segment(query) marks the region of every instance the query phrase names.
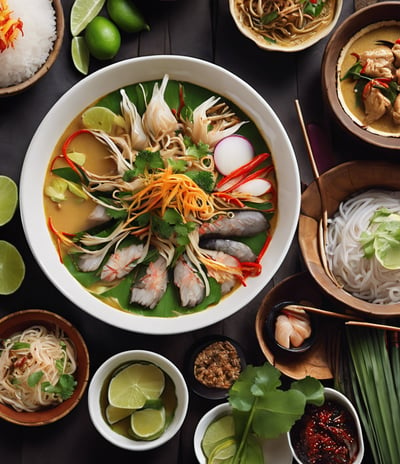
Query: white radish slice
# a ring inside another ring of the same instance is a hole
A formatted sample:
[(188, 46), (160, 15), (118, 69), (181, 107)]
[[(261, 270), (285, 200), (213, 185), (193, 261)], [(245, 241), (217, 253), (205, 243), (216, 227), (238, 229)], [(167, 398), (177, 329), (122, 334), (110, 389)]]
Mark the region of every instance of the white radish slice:
[(217, 170), (223, 175), (227, 175), (251, 161), (254, 156), (254, 150), (250, 141), (246, 138), (240, 135), (232, 135), (222, 139), (222, 140), (218, 142), (214, 149), (214, 160)]
[(268, 180), (261, 178), (255, 178), (243, 183), (234, 190), (241, 193), (245, 193), (249, 194), (253, 196), (260, 196), (271, 191), (272, 185)]

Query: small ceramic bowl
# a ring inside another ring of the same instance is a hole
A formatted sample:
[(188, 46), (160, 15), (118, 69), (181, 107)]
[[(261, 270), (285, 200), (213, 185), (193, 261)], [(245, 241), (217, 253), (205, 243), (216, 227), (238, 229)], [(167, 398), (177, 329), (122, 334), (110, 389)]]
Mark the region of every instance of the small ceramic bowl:
[[(340, 69), (340, 63), (348, 48), (348, 52), (353, 52), (352, 43), (357, 38), (374, 28), (382, 27), (383, 24), (400, 26), (400, 2), (376, 2), (372, 5), (361, 9), (344, 20), (333, 33), (328, 42), (324, 53), (321, 70), (322, 88), (324, 99), (334, 118), (342, 129), (367, 144), (371, 144), (381, 148), (398, 151), (400, 144), (400, 129), (390, 134), (368, 127), (364, 127), (358, 115), (354, 114), (346, 103), (339, 83), (343, 75)], [(343, 72), (347, 71), (347, 67)]]
[[(206, 381), (207, 385), (197, 379), (195, 373), (195, 365), (197, 357), (203, 352), (209, 348), (216, 347), (216, 344), (228, 344), (229, 353), (223, 345), (214, 358), (213, 366), (224, 369), (224, 360), (226, 360), (232, 365), (235, 370), (235, 374), (239, 375), (236, 370), (240, 373), (246, 366), (246, 361), (244, 353), (240, 345), (235, 341), (228, 337), (220, 335), (213, 335), (202, 339), (196, 343), (189, 349), (185, 369), (187, 382), (192, 391), (203, 398), (212, 399), (216, 400), (226, 398), (230, 387), (214, 387), (211, 382)], [(232, 355), (234, 355), (239, 364), (232, 361)], [(222, 365), (218, 365), (219, 361), (221, 361)]]
[(274, 352), (278, 353), (291, 354), (295, 355), (299, 353), (303, 353), (309, 350), (312, 346), (316, 338), (316, 321), (312, 314), (308, 313), (310, 319), (311, 329), (311, 334), (300, 346), (296, 347), (292, 346), (288, 347), (281, 345), (277, 340), (275, 335), (277, 318), (288, 305), (294, 305), (300, 303), (295, 301), (284, 301), (278, 303), (272, 307), (268, 314), (265, 322), (264, 333), (269, 345)]
[(88, 383), (89, 373), (89, 354), (84, 340), (75, 327), (69, 322), (55, 313), (43, 310), (31, 309), (12, 313), (0, 319), (0, 339), (5, 339), (16, 333), (35, 325), (43, 325), (49, 330), (54, 331), (56, 327), (60, 328), (63, 332), (71, 341), (76, 349), (77, 369), (74, 375), (77, 385), (71, 397), (54, 407), (40, 410), (33, 412), (19, 412), (4, 404), (0, 404), (0, 417), (8, 421), (19, 425), (30, 426), (39, 426), (52, 423), (62, 418), (72, 411), (82, 399)]
[(241, 33), (246, 37), (250, 39), (257, 44), (257, 46), (264, 50), (270, 51), (289, 52), (296, 52), (310, 47), (326, 37), (334, 28), (339, 18), (343, 4), (343, 0), (336, 0), (332, 19), (319, 29), (312, 31), (300, 40), (292, 39), (289, 43), (284, 45), (268, 40), (258, 31), (251, 26), (244, 11), (244, 5), (251, 3), (245, 0), (229, 0), (230, 12), (235, 23)]
[(0, 97), (6, 97), (18, 94), (26, 90), (39, 81), (49, 70), (55, 62), (59, 54), (62, 45), (64, 33), (65, 23), (62, 2), (61, 0), (52, 0), (52, 4), (55, 12), (56, 24), (56, 37), (48, 56), (46, 60), (40, 68), (30, 77), (24, 81), (7, 87), (0, 87)]
[[(321, 217), (321, 201), (317, 183), (313, 182), (302, 194), (302, 206), (299, 220), (298, 235), (300, 248), (306, 265), (310, 273), (320, 287), (329, 295), (343, 305), (366, 316), (381, 317), (379, 318), (400, 316), (400, 303), (386, 304), (374, 304), (356, 297), (334, 283), (325, 271), (319, 252), (319, 224)], [(400, 190), (400, 167), (397, 163), (384, 161), (351, 161), (337, 166), (327, 171), (320, 176), (319, 181), (326, 195), (326, 206), (328, 218), (333, 216), (342, 201), (359, 192), (370, 189)]]
[[(325, 390), (325, 397), (326, 401), (331, 401), (350, 413), (350, 416), (354, 424), (357, 444), (358, 444), (358, 449), (351, 462), (354, 464), (361, 464), (364, 456), (364, 444), (361, 424), (357, 412), (353, 405), (347, 397), (335, 389), (325, 387), (324, 392)], [(299, 457), (296, 451), (297, 447), (295, 442), (294, 433), (294, 428), (288, 433), (289, 445), (295, 461), (299, 464), (306, 464), (306, 462)]]
[[(205, 433), (208, 427), (211, 423), (224, 416), (232, 414), (232, 410), (229, 403), (222, 403), (208, 411), (200, 420), (195, 430), (193, 442), (195, 454), (199, 464), (206, 464), (207, 460), (202, 449), (202, 441)], [(283, 434), (276, 438), (262, 441), (262, 445), (265, 462), (270, 462), (276, 464), (292, 464), (292, 454), (288, 442), (287, 434)]]
[[(179, 369), (170, 361), (161, 355), (154, 352), (139, 350), (132, 350), (115, 354), (115, 355), (108, 359), (100, 366), (91, 379), (88, 392), (88, 402), (90, 417), (94, 426), (103, 437), (115, 446), (132, 451), (143, 451), (153, 449), (162, 445), (174, 437), (181, 427), (187, 414), (189, 396), (186, 383)], [(151, 363), (160, 368), (172, 383), (172, 388), (176, 398), (176, 406), (171, 421), (160, 437), (153, 440), (146, 441), (137, 440), (133, 438), (129, 438), (115, 431), (106, 421), (104, 401), (102, 399), (112, 376), (119, 367), (135, 362)]]

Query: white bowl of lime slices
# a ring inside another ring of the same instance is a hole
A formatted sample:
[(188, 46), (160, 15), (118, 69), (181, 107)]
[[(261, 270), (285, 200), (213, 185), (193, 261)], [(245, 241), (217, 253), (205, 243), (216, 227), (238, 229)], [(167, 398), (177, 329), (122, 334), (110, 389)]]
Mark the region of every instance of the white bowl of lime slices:
[(88, 404), (90, 417), (95, 427), (102, 436), (116, 446), (133, 451), (144, 451), (158, 447), (172, 439), (181, 427), (186, 416), (188, 405), (188, 391), (185, 380), (177, 367), (166, 358), (154, 352), (138, 350), (132, 350), (116, 354), (104, 362), (95, 373), (90, 383), (88, 393)]

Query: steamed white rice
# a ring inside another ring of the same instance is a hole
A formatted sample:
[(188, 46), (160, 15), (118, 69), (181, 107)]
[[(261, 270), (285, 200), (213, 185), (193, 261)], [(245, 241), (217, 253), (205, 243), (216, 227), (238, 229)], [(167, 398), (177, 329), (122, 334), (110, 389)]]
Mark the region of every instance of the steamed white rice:
[(20, 33), (14, 43), (14, 47), (10, 47), (0, 54), (0, 87), (6, 87), (23, 82), (33, 75), (45, 62), (53, 46), (56, 36), (56, 21), (54, 9), (50, 0), (8, 0), (9, 8), (14, 12), (12, 17), (16, 19), (19, 18), (23, 21), (23, 35)]

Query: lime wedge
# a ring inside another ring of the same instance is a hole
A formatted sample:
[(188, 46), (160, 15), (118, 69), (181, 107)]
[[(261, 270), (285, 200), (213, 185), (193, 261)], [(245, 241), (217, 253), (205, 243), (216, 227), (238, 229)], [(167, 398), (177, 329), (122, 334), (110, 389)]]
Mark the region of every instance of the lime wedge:
[(163, 432), (165, 428), (166, 419), (165, 410), (164, 408), (159, 409), (155, 409), (147, 408), (134, 412), (131, 416), (131, 429), (134, 437), (141, 440), (152, 440), (159, 437)]
[(82, 115), (82, 122), (85, 127), (90, 129), (94, 129), (101, 130), (107, 133), (111, 133), (114, 126), (125, 127), (125, 122), (122, 116), (116, 114), (108, 108), (99, 106), (95, 106), (86, 110)]
[(210, 464), (220, 464), (224, 463), (227, 464), (231, 462), (235, 454), (237, 448), (237, 444), (234, 438), (227, 438), (217, 445), (214, 449), (209, 457), (207, 462)]
[(99, 14), (105, 3), (105, 0), (75, 0), (72, 7), (70, 17), (70, 28), (72, 36), (76, 36), (85, 29), (89, 22), (93, 19)]
[(202, 448), (204, 453), (206, 457), (209, 457), (217, 445), (227, 439), (234, 437), (235, 433), (233, 415), (227, 415), (218, 419), (210, 424), (206, 430), (202, 442)]
[(0, 240), (0, 294), (7, 295), (15, 292), (20, 287), (25, 275), (25, 264), (19, 252), (13, 245), (6, 241)]
[(88, 74), (90, 58), (89, 50), (86, 43), (85, 38), (81, 36), (73, 37), (71, 44), (71, 54), (74, 66), (80, 72), (85, 75)]
[(114, 424), (127, 417), (132, 414), (133, 410), (134, 409), (117, 408), (109, 404), (106, 408), (106, 417), (109, 424)]
[(112, 378), (109, 385), (108, 394), (108, 399), (110, 404), (115, 407), (129, 409), (139, 409), (143, 407), (147, 400), (153, 400), (159, 398), (164, 389), (165, 383), (164, 373), (156, 366), (152, 364), (144, 364), (136, 363), (127, 367)]
[(14, 214), (17, 206), (18, 200), (18, 192), (17, 187), (14, 181), (10, 178), (4, 175), (0, 175), (0, 226), (4, 225), (10, 221)]

